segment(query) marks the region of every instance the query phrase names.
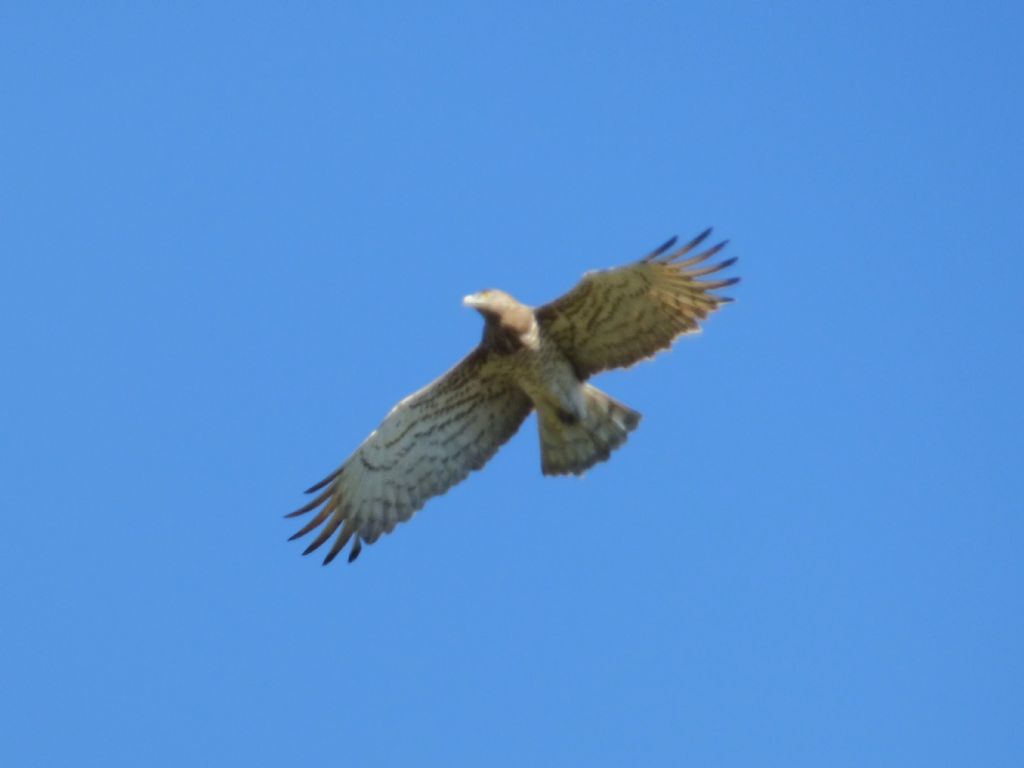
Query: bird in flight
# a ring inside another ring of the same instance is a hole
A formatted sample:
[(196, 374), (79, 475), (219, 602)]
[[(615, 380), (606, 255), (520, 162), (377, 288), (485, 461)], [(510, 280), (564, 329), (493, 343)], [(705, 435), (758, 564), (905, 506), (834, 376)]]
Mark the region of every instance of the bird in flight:
[(468, 356), (432, 383), (402, 400), (339, 468), (305, 492), (316, 497), (286, 517), (317, 513), (290, 541), (323, 526), (303, 554), (314, 552), (341, 528), (322, 562), (328, 564), (352, 541), (347, 561), (353, 562), (363, 548), (411, 517), (430, 498), (443, 493), (481, 467), (510, 439), (531, 411), (537, 410), (542, 472), (546, 475), (581, 474), (623, 444), (642, 416), (586, 382), (596, 372), (631, 365), (669, 347), (679, 335), (700, 331), (699, 322), (731, 299), (711, 292), (738, 283), (739, 277), (704, 279), (735, 263), (735, 258), (704, 265), (726, 245), (724, 241), (691, 256), (711, 233), (710, 228), (674, 251), (675, 237), (639, 261), (622, 267), (587, 273), (571, 291), (552, 302), (536, 308), (521, 303), (501, 290), (487, 290), (466, 297), (463, 302), (485, 318), (482, 341)]

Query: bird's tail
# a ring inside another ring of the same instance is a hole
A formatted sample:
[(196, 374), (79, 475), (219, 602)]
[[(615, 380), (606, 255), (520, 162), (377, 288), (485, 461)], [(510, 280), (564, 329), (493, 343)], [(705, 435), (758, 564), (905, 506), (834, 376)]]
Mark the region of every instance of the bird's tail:
[(538, 416), (542, 462), (542, 472), (546, 475), (581, 474), (595, 464), (608, 459), (611, 453), (626, 441), (628, 434), (638, 426), (641, 414), (629, 408), (592, 386), (584, 384), (585, 415), (579, 419), (561, 412), (546, 408), (538, 409)]

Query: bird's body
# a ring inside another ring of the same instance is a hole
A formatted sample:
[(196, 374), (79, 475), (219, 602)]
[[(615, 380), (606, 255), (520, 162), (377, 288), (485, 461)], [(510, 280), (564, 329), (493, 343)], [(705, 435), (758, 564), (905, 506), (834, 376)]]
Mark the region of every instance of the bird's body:
[[(501, 293), (501, 302), (508, 304), (514, 303), (529, 311), (529, 322), (525, 330), (519, 332), (501, 328), (501, 317), (485, 317), (485, 329), (481, 346), (490, 351), (492, 363), (496, 370), (503, 371), (529, 398), (535, 409), (557, 411), (578, 420), (583, 414), (584, 404), (582, 383), (576, 375), (566, 355), (540, 328), (533, 308), (520, 304), (507, 294)], [(494, 290), (489, 294), (499, 294)]]
[(674, 239), (632, 266), (588, 274), (572, 291), (554, 302), (535, 309), (498, 290), (485, 291), (466, 298), (465, 303), (482, 313), (485, 323), (482, 341), (466, 358), (434, 382), (399, 402), (343, 465), (308, 492), (324, 491), (290, 517), (321, 509), (292, 539), (325, 525), (305, 553), (315, 550), (341, 528), (324, 561), (329, 563), (351, 539), (350, 562), (360, 553), (362, 542), (371, 543), (409, 517), (431, 497), (440, 494), (480, 467), (514, 434), (531, 410), (537, 410), (543, 474), (580, 474), (609, 456), (638, 424), (641, 415), (585, 382), (592, 374), (608, 368), (629, 365), (670, 345), (679, 334), (699, 330), (698, 321), (727, 300), (708, 291), (735, 283), (737, 278), (713, 281), (696, 280), (730, 265), (734, 260), (690, 270), (719, 251), (724, 242), (683, 262), (677, 260), (702, 242), (710, 230), (675, 252), (664, 256)]

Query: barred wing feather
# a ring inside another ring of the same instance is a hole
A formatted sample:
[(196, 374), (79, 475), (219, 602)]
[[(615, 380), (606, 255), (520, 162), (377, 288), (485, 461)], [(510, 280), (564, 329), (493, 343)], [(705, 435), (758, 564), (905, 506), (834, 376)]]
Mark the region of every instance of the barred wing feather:
[(542, 329), (569, 358), (581, 379), (607, 369), (629, 366), (670, 346), (679, 335), (699, 331), (700, 322), (730, 299), (711, 292), (737, 283), (739, 278), (701, 280), (732, 265), (737, 259), (730, 259), (708, 266), (700, 266), (721, 251), (727, 240), (684, 260), (680, 259), (698, 247), (711, 234), (709, 229), (679, 249), (671, 252), (675, 237), (640, 261), (624, 267), (588, 273), (570, 292), (537, 310), (537, 317)]
[(533, 406), (525, 394), (507, 377), (498, 361), (485, 349), (479, 348), (433, 383), (398, 403), (382, 423), (338, 470), (307, 491), (322, 491), (309, 503), (287, 516), (292, 517), (317, 511), (309, 523), (290, 538), (295, 539), (323, 526), (304, 554), (317, 550), (341, 527), (323, 563), (330, 563), (349, 541), (353, 541), (348, 560), (356, 559), (363, 543), (372, 544), (384, 533), (390, 533), (399, 522), (407, 521), (429, 498), (443, 493), (481, 467), (514, 435)]

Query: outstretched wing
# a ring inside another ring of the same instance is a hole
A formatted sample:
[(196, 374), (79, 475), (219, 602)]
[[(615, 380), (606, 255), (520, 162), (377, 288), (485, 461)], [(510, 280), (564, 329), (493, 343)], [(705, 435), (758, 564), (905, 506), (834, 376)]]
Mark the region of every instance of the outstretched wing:
[(536, 314), (542, 333), (554, 341), (569, 358), (581, 379), (606, 369), (627, 366), (646, 358), (667, 347), (681, 334), (699, 331), (699, 322), (730, 299), (710, 292), (737, 283), (739, 278), (700, 280), (733, 264), (735, 258), (707, 266), (699, 266), (726, 246), (727, 240), (685, 260), (679, 260), (700, 245), (710, 233), (709, 228), (685, 246), (670, 252), (677, 239), (672, 239), (638, 262), (624, 267), (587, 273), (572, 290), (558, 299), (537, 309)]
[(434, 382), (398, 403), (383, 422), (339, 469), (306, 492), (311, 494), (324, 489), (314, 500), (286, 517), (292, 517), (318, 510), (310, 522), (290, 538), (298, 538), (324, 525), (304, 554), (314, 551), (342, 527), (325, 558), (324, 565), (334, 559), (350, 540), (354, 539), (348, 560), (357, 558), (363, 542), (371, 544), (383, 533), (390, 533), (398, 523), (408, 520), (429, 498), (443, 493), (486, 463), (517, 430), (532, 408), (529, 398), (506, 376), (497, 360), (483, 348), (479, 348)]

